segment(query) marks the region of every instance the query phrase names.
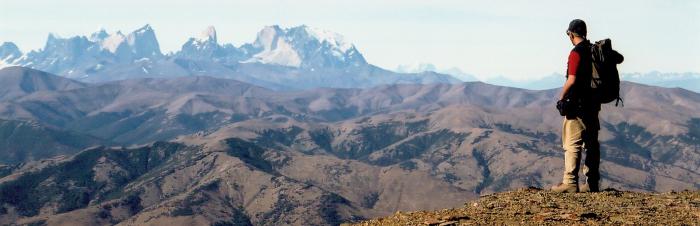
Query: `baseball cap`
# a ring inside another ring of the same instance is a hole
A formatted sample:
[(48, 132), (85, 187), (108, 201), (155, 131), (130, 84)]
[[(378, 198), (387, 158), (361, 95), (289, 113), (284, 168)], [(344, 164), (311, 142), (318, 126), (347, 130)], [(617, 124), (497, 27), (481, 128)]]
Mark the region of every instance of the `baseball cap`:
[(573, 19), (569, 24), (567, 31), (572, 32), (584, 37), (587, 35), (587, 29), (586, 25), (584, 21), (580, 19)]

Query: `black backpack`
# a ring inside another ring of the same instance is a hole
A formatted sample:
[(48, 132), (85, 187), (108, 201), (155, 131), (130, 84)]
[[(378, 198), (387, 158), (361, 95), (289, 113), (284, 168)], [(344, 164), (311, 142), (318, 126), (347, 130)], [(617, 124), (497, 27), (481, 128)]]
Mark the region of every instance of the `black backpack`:
[(612, 49), (610, 38), (595, 42), (591, 47), (592, 61), (593, 67), (591, 84), (593, 99), (602, 104), (611, 102), (616, 99), (616, 107), (622, 100), (619, 93), (620, 89), (620, 80), (619, 73), (617, 69), (617, 65), (623, 62), (624, 58), (621, 54)]

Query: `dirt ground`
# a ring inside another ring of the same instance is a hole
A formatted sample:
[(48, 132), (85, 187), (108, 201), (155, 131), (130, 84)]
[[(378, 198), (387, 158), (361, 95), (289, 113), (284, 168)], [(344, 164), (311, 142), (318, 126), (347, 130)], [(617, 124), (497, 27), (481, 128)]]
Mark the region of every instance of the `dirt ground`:
[(648, 193), (616, 191), (612, 189), (597, 193), (560, 194), (535, 188), (527, 188), (514, 191), (483, 196), (479, 199), (465, 204), (462, 208), (439, 210), (435, 211), (399, 212), (387, 217), (356, 223), (363, 226), (372, 225), (700, 225), (700, 191), (690, 191), (659, 193)]

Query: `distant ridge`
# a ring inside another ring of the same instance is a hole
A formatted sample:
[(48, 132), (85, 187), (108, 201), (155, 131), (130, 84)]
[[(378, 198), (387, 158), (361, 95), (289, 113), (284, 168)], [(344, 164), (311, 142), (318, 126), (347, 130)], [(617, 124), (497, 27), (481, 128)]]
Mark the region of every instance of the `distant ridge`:
[[(621, 80), (631, 82), (663, 87), (670, 88), (683, 88), (700, 94), (700, 73), (687, 72), (683, 73), (664, 73), (656, 71), (652, 71), (647, 73), (628, 73), (622, 72), (621, 76)], [(565, 80), (565, 75), (556, 73), (538, 79), (530, 80), (515, 81), (504, 77), (499, 77), (488, 79), (485, 81), (491, 84), (535, 90), (541, 90), (559, 88), (562, 86)]]
[(0, 100), (11, 100), (15, 98), (36, 92), (45, 91), (57, 91), (74, 89), (87, 87), (84, 83), (69, 79), (53, 75), (49, 73), (33, 69), (16, 66), (9, 67), (0, 69)]

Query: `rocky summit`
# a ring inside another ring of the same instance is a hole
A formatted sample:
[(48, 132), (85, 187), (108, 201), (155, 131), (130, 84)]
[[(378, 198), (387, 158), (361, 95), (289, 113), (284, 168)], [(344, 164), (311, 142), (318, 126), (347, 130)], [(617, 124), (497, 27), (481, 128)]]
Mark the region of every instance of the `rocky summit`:
[(463, 207), (433, 211), (397, 212), (390, 216), (366, 221), (355, 224), (365, 226), (374, 225), (527, 225), (700, 225), (700, 191), (691, 191), (656, 193), (649, 193), (622, 191), (608, 189), (598, 193), (584, 193), (562, 194), (531, 187), (512, 191), (481, 196), (478, 200), (465, 203)]

